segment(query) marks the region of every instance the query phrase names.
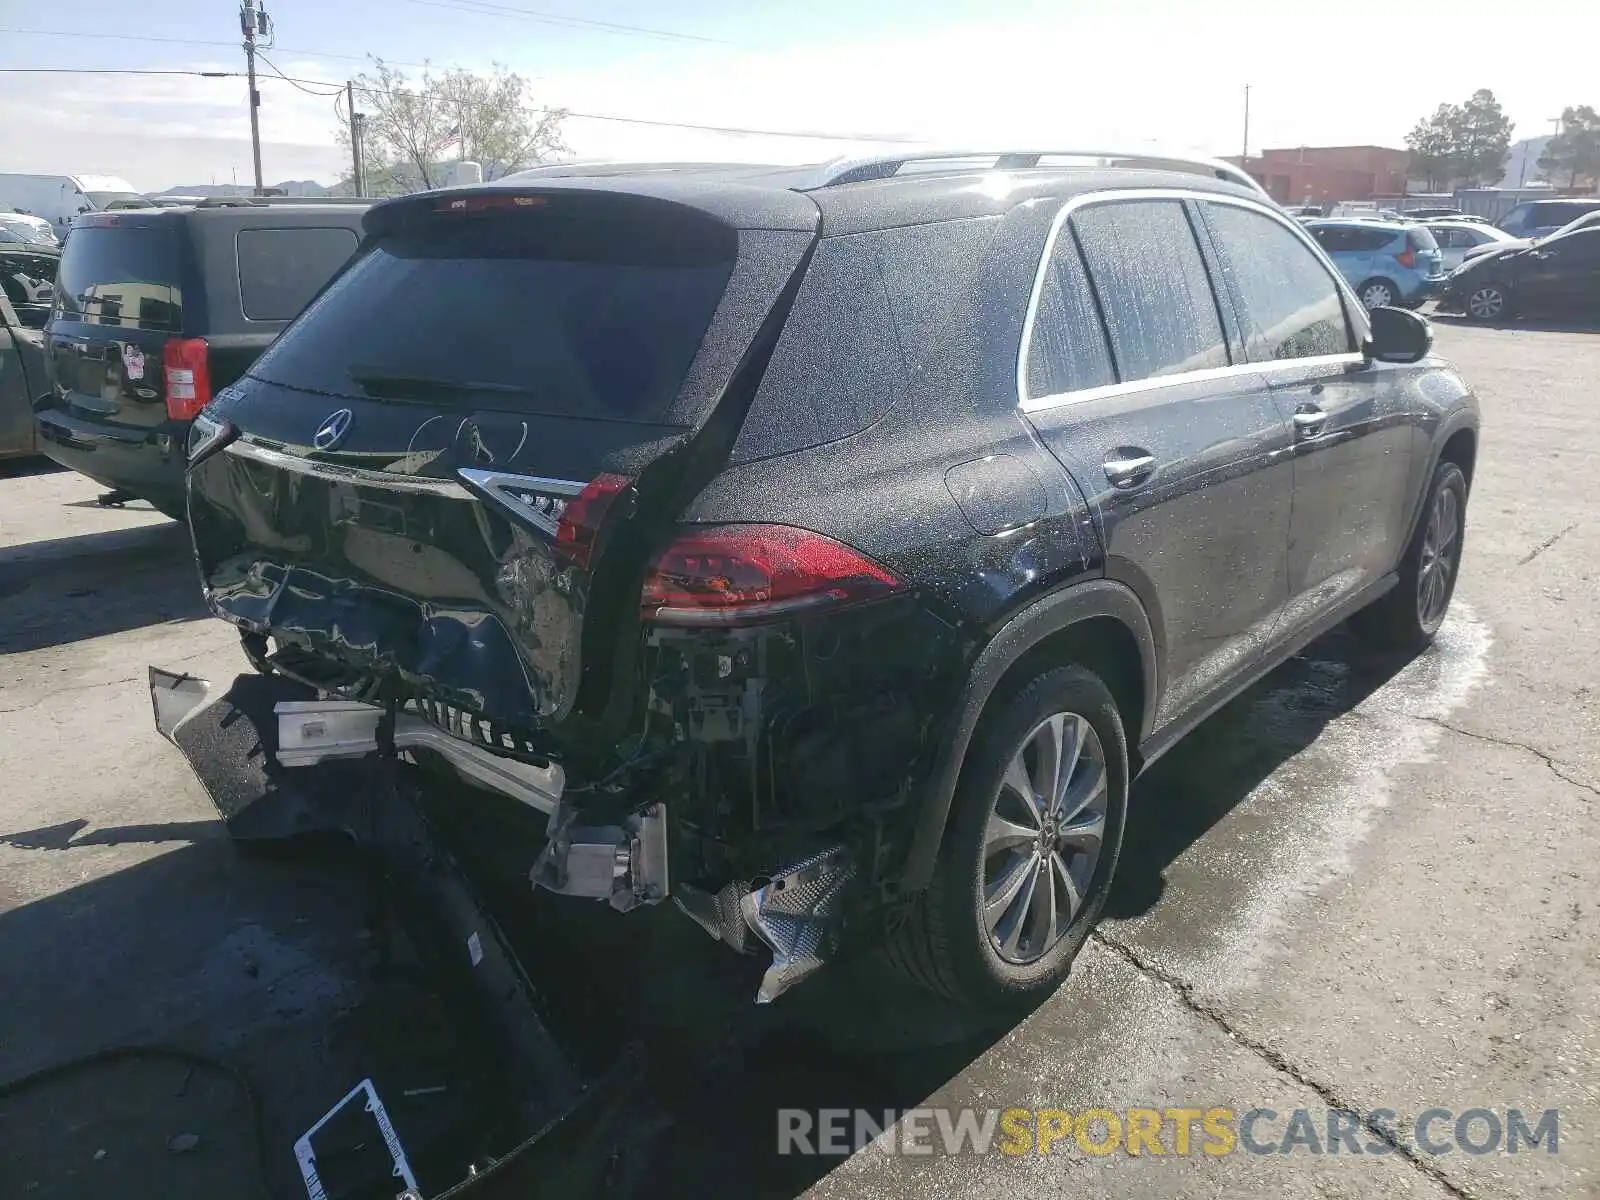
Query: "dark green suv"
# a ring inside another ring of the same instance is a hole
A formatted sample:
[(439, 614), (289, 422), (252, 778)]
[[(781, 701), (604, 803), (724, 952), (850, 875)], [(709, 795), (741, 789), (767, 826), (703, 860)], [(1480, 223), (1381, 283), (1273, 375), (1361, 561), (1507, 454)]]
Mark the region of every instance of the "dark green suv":
[(107, 486), (115, 499), (143, 498), (173, 517), (183, 515), (184, 446), (190, 422), (218, 390), (237, 379), (356, 249), (365, 202), (226, 200), (175, 208), (94, 213), (77, 218), (65, 251), (44, 344), (50, 394), (38, 413), (38, 448), (53, 459)]

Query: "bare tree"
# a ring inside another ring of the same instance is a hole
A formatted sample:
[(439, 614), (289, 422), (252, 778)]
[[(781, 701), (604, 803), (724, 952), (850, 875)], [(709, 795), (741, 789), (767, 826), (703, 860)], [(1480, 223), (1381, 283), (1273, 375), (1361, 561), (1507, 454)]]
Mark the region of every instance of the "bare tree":
[[(441, 187), (448, 179), (448, 160), (459, 157), (480, 163), (488, 181), (568, 151), (560, 132), (567, 111), (534, 104), (526, 78), (497, 64), (487, 76), (457, 69), (439, 73), (426, 66), (414, 83), (405, 73), (374, 56), (372, 69), (354, 80), (358, 108), (369, 111), (362, 140), (368, 185), (371, 194), (402, 193)], [(349, 132), (342, 124), (336, 132), (341, 145), (349, 146)]]

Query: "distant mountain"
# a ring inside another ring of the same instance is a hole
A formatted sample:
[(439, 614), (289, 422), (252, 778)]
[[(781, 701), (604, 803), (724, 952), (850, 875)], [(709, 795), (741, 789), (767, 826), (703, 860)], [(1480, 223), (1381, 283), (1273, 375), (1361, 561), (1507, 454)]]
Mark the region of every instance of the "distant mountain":
[(1505, 167), (1505, 175), (1501, 181), (1502, 187), (1514, 187), (1542, 180), (1545, 174), (1538, 166), (1538, 159), (1543, 155), (1550, 140), (1548, 136), (1517, 140), (1510, 148)]
[[(207, 198), (250, 195), (253, 189), (249, 185), (178, 185), (152, 195), (159, 196), (180, 195)], [(290, 180), (268, 186), (290, 196), (319, 197), (331, 194), (333, 189), (310, 180)]]

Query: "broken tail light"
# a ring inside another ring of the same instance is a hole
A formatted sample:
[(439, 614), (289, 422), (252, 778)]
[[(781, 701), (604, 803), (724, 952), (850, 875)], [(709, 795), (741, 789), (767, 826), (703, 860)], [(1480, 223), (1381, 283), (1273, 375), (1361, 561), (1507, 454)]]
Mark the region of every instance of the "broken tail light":
[(163, 360), (167, 415), (174, 420), (192, 420), (211, 400), (207, 342), (198, 338), (173, 338), (164, 343)]
[(602, 474), (592, 480), (576, 495), (566, 501), (560, 513), (555, 536), (555, 551), (581, 569), (589, 568), (601, 527), (607, 513), (616, 500), (630, 486), (627, 478), (612, 474)]
[(816, 605), (858, 602), (891, 594), (903, 586), (897, 576), (848, 546), (809, 530), (770, 524), (720, 525), (684, 531), (658, 556), (647, 573), (642, 592), (642, 617), (655, 623), (688, 625), (733, 624), (764, 619)]

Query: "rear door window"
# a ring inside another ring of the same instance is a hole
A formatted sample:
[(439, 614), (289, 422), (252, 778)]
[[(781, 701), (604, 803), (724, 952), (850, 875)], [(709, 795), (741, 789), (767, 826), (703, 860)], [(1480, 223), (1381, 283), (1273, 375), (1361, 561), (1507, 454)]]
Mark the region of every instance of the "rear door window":
[(1088, 272), (1102, 308), (1120, 381), (1126, 382), (1225, 366), (1229, 360), (1225, 336), (1209, 277), (1185, 209), (1179, 200), (1105, 202), (1087, 207), (1074, 214), (1070, 222), (1079, 238)]
[(1063, 228), (1053, 243), (1029, 333), (1024, 398), (1035, 398), (1106, 385), (1117, 381), (1109, 344), (1072, 229)]
[(1397, 239), (1394, 230), (1379, 228), (1363, 228), (1349, 230), (1350, 248), (1362, 252), (1370, 252), (1387, 247)]
[(1289, 229), (1267, 215), (1233, 205), (1206, 203), (1202, 205), (1222, 266), (1222, 277), (1237, 310), (1251, 360), (1261, 363), (1340, 354), (1356, 349), (1337, 283), (1318, 257)]
[(349, 228), (303, 228), (241, 229), (236, 236), (239, 290), (244, 317), (254, 321), (289, 321), (297, 315), (358, 246), (357, 234)]
[(168, 223), (160, 226), (93, 226), (76, 228), (68, 240), (61, 261), (56, 290), (57, 310), (65, 320), (174, 333), (182, 331), (181, 246), (177, 229)]
[(428, 216), (373, 241), (251, 368), (251, 375), (290, 387), (355, 398), (408, 399), (558, 416), (655, 422), (670, 410), (726, 287), (738, 249), (731, 231), (616, 219), (538, 218), (518, 214), (487, 217)]

